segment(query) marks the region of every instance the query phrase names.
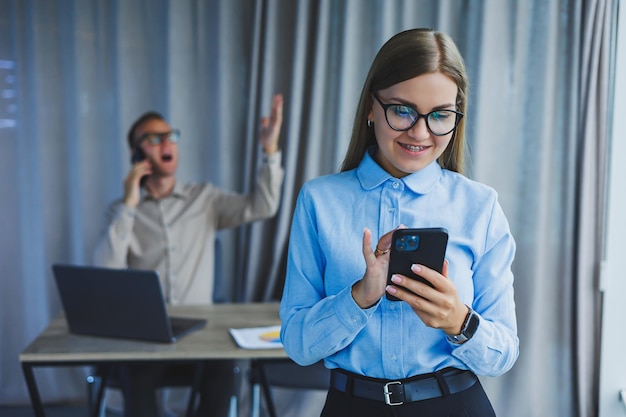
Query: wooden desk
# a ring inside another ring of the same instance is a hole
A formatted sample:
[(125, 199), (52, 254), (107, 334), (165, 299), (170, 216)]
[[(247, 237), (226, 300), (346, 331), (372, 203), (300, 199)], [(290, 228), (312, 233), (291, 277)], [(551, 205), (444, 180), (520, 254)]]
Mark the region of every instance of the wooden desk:
[(280, 324), (278, 313), (279, 303), (253, 303), (249, 304), (218, 304), (210, 306), (185, 306), (173, 307), (168, 310), (173, 316), (206, 318), (208, 322), (205, 327), (186, 336), (176, 343), (170, 344), (93, 337), (70, 334), (64, 317), (58, 317), (18, 356), (20, 360), (36, 417), (45, 417), (44, 411), (33, 371), (33, 367), (77, 366), (133, 362), (191, 362), (201, 360), (240, 359), (287, 358), (283, 349), (246, 350), (238, 347), (229, 333), (229, 328), (239, 328), (265, 326)]

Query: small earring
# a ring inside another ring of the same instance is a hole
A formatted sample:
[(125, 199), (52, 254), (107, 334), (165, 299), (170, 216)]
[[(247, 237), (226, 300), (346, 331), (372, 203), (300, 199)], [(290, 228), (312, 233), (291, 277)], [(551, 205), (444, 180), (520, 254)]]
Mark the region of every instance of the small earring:
[(368, 127), (372, 127), (372, 122), (369, 118), (367, 121), (367, 125)]

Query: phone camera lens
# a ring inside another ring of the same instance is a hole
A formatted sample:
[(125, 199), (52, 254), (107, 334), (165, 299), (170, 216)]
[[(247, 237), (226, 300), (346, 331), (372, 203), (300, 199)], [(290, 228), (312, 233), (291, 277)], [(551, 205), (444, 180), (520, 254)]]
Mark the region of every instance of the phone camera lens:
[(404, 235), (395, 240), (395, 247), (397, 251), (404, 251), (402, 252), (415, 251), (419, 247), (420, 237), (416, 235)]

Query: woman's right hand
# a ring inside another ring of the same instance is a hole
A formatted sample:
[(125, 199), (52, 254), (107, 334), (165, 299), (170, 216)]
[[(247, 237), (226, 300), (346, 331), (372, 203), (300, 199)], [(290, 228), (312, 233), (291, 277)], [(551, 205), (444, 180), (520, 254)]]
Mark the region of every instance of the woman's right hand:
[(392, 235), (395, 229), (383, 235), (378, 242), (376, 246), (376, 250), (372, 250), (372, 235), (369, 229), (365, 227), (363, 235), (363, 245), (362, 249), (364, 258), (366, 263), (366, 271), (362, 279), (353, 285), (352, 290), (352, 296), (356, 303), (363, 309), (371, 307), (378, 302), (380, 298), (384, 295), (387, 281), (387, 275), (389, 260), (389, 253)]

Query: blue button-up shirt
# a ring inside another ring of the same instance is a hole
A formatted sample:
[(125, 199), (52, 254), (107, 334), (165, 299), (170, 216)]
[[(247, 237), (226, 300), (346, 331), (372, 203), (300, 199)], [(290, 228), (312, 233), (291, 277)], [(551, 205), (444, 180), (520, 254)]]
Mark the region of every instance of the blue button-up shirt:
[[(392, 177), (374, 161), (368, 152), (357, 169), (310, 180), (300, 190), (292, 224), (286, 279), (280, 310), (282, 325), (281, 338), (288, 355), (299, 364), (311, 364), (324, 359), (328, 368), (340, 368), (366, 376), (390, 379), (404, 378), (449, 367), (472, 370), (479, 375), (497, 376), (510, 369), (519, 355), (511, 266), (515, 251), (515, 243), (494, 190), (456, 173), (443, 169), (435, 162), (420, 171), (401, 178)], [(448, 273), (462, 301), (473, 308), (480, 316), (480, 324), (474, 336), (465, 344), (451, 344), (443, 330), (427, 327), (406, 303), (389, 301), (384, 297), (371, 308), (361, 309), (351, 296), (351, 286), (364, 276), (366, 267), (362, 252), (362, 237), (365, 226), (372, 231), (372, 245), (376, 244), (379, 237), (402, 224), (413, 228), (444, 227), (450, 235), (445, 259), (449, 261)]]

